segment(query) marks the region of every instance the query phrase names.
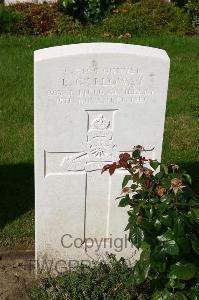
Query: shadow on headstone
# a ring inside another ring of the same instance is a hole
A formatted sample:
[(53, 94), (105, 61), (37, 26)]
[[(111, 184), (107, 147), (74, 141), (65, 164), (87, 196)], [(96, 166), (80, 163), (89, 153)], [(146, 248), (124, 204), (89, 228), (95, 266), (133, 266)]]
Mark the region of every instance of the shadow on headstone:
[(10, 165), (0, 165), (0, 228), (4, 227), (8, 223), (13, 220), (17, 218), (21, 215), (25, 213), (34, 207), (34, 169), (33, 164), (20, 163), (22, 164)]

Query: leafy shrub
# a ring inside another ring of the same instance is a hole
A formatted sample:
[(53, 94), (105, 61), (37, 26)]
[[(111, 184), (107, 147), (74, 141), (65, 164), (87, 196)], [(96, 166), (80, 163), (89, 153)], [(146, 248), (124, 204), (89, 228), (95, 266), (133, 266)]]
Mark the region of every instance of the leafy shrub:
[(4, 5), (0, 5), (0, 33), (4, 33), (15, 32), (19, 23), (22, 21), (23, 17), (23, 15), (19, 12), (17, 10), (13, 9), (10, 7), (5, 7)]
[(30, 3), (22, 4), (17, 4), (12, 6), (24, 14), (24, 18), (20, 25), (18, 29), (18, 33), (30, 34), (39, 35), (46, 34), (44, 35), (55, 33), (69, 33), (75, 30), (79, 29), (80, 24), (71, 17), (63, 14), (64, 13), (59, 12), (57, 4), (47, 4), (49, 3), (37, 4)]
[(121, 0), (61, 0), (60, 2), (60, 6), (62, 10), (63, 10), (67, 13), (84, 22), (95, 22), (99, 20), (109, 11), (114, 8), (121, 2), (124, 2)]
[(23, 31), (28, 34), (36, 34), (34, 35), (40, 34), (47, 33), (51, 31), (54, 28), (57, 16), (57, 11), (54, 5), (48, 5), (47, 3), (41, 4), (35, 4), (31, 3), (21, 4), (20, 3), (13, 6), (24, 13), (24, 19), (21, 25), (20, 31), (23, 32)]
[[(107, 171), (112, 175), (117, 168), (125, 168), (130, 174), (125, 176), (122, 184), (123, 194), (120, 198), (119, 207), (130, 206), (128, 213), (129, 219), (126, 230), (129, 230), (129, 239), (141, 252), (140, 260), (135, 264), (133, 280), (134, 284), (140, 284), (148, 280), (153, 291), (152, 299), (156, 300), (161, 299), (185, 299), (195, 300), (199, 299), (199, 208), (199, 200), (188, 186), (191, 182), (190, 176), (184, 172), (176, 165), (172, 165), (168, 167), (154, 160), (148, 160), (141, 156), (144, 151), (143, 146), (136, 146), (133, 151), (131, 157), (128, 153), (120, 154), (120, 160), (112, 164), (104, 166), (102, 172)], [(160, 171), (156, 171), (160, 166)]]
[[(4, 32), (14, 32), (20, 34), (31, 34), (38, 35), (82, 33), (83, 30), (89, 34), (128, 38), (134, 35), (168, 33), (173, 33), (179, 35), (184, 35), (188, 33), (192, 33), (190, 19), (184, 11), (172, 4), (166, 3), (160, 0), (142, 0), (134, 4), (130, 0), (118, 6), (124, 0), (108, 0), (104, 1), (100, 0), (75, 0), (67, 1), (64, 8), (61, 1), (67, 0), (59, 0), (59, 3), (48, 4), (48, 3), (39, 4), (29, 3), (19, 3), (6, 8), (9, 12), (10, 17), (0, 17), (0, 28), (4, 28)], [(84, 22), (93, 21), (103, 18), (99, 24), (82, 24), (80, 20)], [(189, 14), (192, 15), (195, 11), (189, 6)], [(4, 12), (3, 15), (6, 16), (7, 12)], [(81, 20), (74, 19), (78, 17)], [(1, 25), (3, 21), (5, 25)], [(5, 18), (7, 23), (5, 24)]]
[(105, 18), (102, 22), (101, 30), (117, 36), (125, 34), (127, 32), (132, 35), (137, 34), (147, 34), (170, 33), (174, 33), (178, 35), (184, 35), (190, 32), (190, 24), (189, 19), (185, 12), (171, 3), (166, 3), (162, 1), (158, 0), (143, 0), (135, 4), (128, 2), (121, 6), (116, 10), (114, 11), (112, 16)]
[(173, 164), (168, 167), (155, 160), (148, 160), (140, 155), (145, 151), (142, 146), (135, 146), (131, 156), (127, 153), (120, 154), (118, 162), (104, 166), (102, 173), (108, 170), (111, 176), (119, 168), (126, 169), (130, 175), (125, 175), (122, 185), (123, 194), (120, 198), (119, 207), (130, 206), (128, 213), (129, 221), (126, 228), (129, 232), (129, 239), (141, 252), (140, 259), (133, 268), (129, 267), (124, 259), (116, 260), (114, 256), (110, 254), (108, 262), (101, 262), (91, 267), (83, 265), (71, 272), (65, 273), (56, 277), (43, 280), (39, 287), (31, 290), (31, 300), (98, 299), (112, 299), (173, 300), (199, 300), (199, 240), (198, 236), (199, 230), (199, 199), (194, 195), (189, 187), (191, 180), (190, 176), (178, 166)]
[(63, 15), (63, 14), (58, 18), (56, 20), (56, 25), (55, 23), (54, 33), (59, 34), (68, 34), (77, 33), (75, 34), (82, 32), (82, 28), (83, 30), (81, 23), (77, 20), (73, 19), (73, 17), (67, 15)]
[(53, 299), (55, 300), (74, 299), (76, 300), (89, 299), (98, 300), (102, 299), (112, 300), (117, 299), (126, 300), (141, 299), (145, 300), (150, 299), (150, 288), (146, 285), (141, 285), (135, 288), (130, 279), (132, 275), (132, 269), (128, 267), (124, 260), (116, 261), (111, 255), (109, 263), (102, 262), (96, 266), (90, 267), (83, 265), (74, 271), (66, 273), (55, 278), (49, 278), (43, 281), (39, 288), (32, 289), (31, 294), (31, 300), (49, 300)]
[(195, 28), (199, 27), (199, 1), (197, 0), (189, 0), (185, 7), (188, 13), (188, 14), (190, 17), (191, 18), (193, 27)]

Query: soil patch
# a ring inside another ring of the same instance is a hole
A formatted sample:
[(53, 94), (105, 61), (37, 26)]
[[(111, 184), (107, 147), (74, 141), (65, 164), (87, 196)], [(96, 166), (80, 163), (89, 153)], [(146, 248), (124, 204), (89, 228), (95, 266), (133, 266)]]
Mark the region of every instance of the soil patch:
[(35, 278), (34, 265), (34, 250), (29, 248), (30, 249), (25, 249), (18, 247), (18, 249), (9, 249), (1, 246), (0, 251), (0, 300), (27, 300), (31, 298), (28, 295), (29, 290), (36, 282)]

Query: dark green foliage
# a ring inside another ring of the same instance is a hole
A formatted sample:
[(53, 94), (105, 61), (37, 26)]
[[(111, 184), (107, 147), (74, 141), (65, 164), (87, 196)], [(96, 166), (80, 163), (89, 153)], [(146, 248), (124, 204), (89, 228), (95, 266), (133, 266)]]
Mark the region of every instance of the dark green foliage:
[[(199, 230), (199, 200), (189, 187), (191, 180), (189, 175), (174, 164), (167, 166), (156, 161), (144, 158), (141, 154), (145, 152), (144, 148), (139, 145), (133, 148), (132, 156), (127, 153), (120, 154), (118, 161), (103, 167), (102, 172), (109, 171), (111, 176), (119, 168), (126, 169), (130, 175), (125, 175), (122, 185), (124, 195), (120, 201), (119, 206), (129, 206), (129, 222), (125, 230), (129, 230), (129, 239), (140, 251), (140, 259), (133, 267), (129, 267), (123, 258), (118, 262), (114, 256), (110, 255), (110, 262), (101, 262), (91, 267), (83, 265), (73, 271), (65, 273), (54, 278), (45, 279), (39, 288), (34, 288), (31, 292), (31, 299), (35, 300), (94, 299), (129, 299), (175, 300), (199, 300), (199, 240), (198, 236)], [(153, 172), (160, 167), (157, 173)]]
[(132, 269), (122, 260), (116, 262), (115, 258), (110, 256), (110, 261), (106, 263), (102, 262), (97, 265), (92, 267), (84, 266), (79, 267), (76, 271), (66, 273), (55, 278), (49, 278), (43, 281), (40, 287), (36, 288), (31, 291), (31, 299), (34, 300), (65, 300), (63, 299), (81, 300), (85, 299), (92, 300), (103, 300), (105, 299), (112, 300), (116, 299), (121, 300), (141, 299), (145, 300), (150, 299), (150, 290), (147, 284), (138, 286), (135, 288), (131, 281), (132, 273)]
[[(135, 285), (150, 281), (150, 287), (153, 292), (152, 299), (156, 300), (167, 299), (199, 299), (199, 199), (192, 191), (190, 187), (191, 180), (190, 176), (181, 170), (179, 166), (173, 164), (168, 167), (153, 160), (148, 160), (141, 156), (144, 152), (144, 148), (140, 146), (136, 146), (132, 153), (132, 157), (128, 153), (120, 154), (120, 160), (113, 164), (117, 168), (124, 168), (130, 173), (131, 179), (126, 175), (122, 184), (124, 195), (120, 201), (119, 206), (129, 206), (130, 208), (128, 212), (129, 220), (126, 230), (129, 230), (129, 239), (141, 252), (140, 260), (136, 263), (133, 273), (132, 280)], [(111, 169), (113, 165), (108, 165), (103, 168), (103, 172)], [(158, 173), (153, 172), (160, 166)], [(153, 171), (145, 165), (149, 164)]]
[(192, 23), (192, 25), (196, 30), (199, 26), (199, 1), (197, 0), (189, 0), (185, 6), (186, 9), (188, 14), (190, 16)]
[[(186, 34), (191, 34), (196, 30), (192, 28), (197, 24), (197, 12), (193, 3), (187, 7), (187, 12), (171, 3), (166, 3), (160, 0), (141, 0), (140, 2), (117, 0), (88, 0), (69, 0), (61, 0), (57, 3), (49, 4), (19, 3), (6, 8), (6, 12), (9, 11), (10, 17), (6, 17), (7, 12), (4, 18), (0, 18), (0, 28), (2, 28), (1, 24), (5, 18), (7, 23), (3, 32), (23, 34), (43, 35), (60, 34), (82, 34), (83, 31), (89, 34), (102, 35), (106, 37), (111, 37), (128, 38), (135, 35), (172, 34), (184, 36)], [(15, 23), (15, 18), (17, 22), (17, 26), (11, 26)], [(22, 18), (17, 19), (20, 15)], [(191, 19), (193, 21), (191, 26)]]
[(181, 9), (177, 7), (171, 3), (166, 3), (162, 1), (158, 0), (142, 0), (136, 4), (129, 2), (127, 2), (123, 5), (111, 16), (105, 18), (102, 22), (101, 30), (115, 36), (123, 35), (126, 33), (130, 33), (131, 35), (154, 34), (171, 33), (179, 35), (184, 35), (190, 32), (190, 22), (188, 17), (186, 13)]
[(16, 32), (18, 24), (23, 19), (23, 15), (18, 11), (9, 7), (5, 7), (5, 6), (0, 4), (0, 33), (5, 33)]
[(182, 7), (183, 7), (187, 4), (188, 0), (175, 0), (172, 2), (176, 3), (177, 6)]
[(60, 6), (62, 10), (80, 20), (83, 22), (95, 22), (100, 20), (106, 13), (111, 11), (113, 9), (121, 2), (124, 2), (121, 0), (61, 0), (60, 2)]

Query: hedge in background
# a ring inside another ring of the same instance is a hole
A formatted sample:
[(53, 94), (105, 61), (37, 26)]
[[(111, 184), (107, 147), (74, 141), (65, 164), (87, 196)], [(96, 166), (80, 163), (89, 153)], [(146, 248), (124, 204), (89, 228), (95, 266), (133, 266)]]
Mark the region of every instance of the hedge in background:
[(67, 13), (77, 18), (83, 22), (96, 22), (100, 20), (105, 14), (109, 13), (121, 3), (125, 1), (123, 0), (61, 0), (59, 1), (60, 5), (60, 8)]
[(23, 14), (21, 13), (17, 10), (13, 9), (10, 7), (6, 7), (0, 4), (0, 33), (5, 33), (14, 32), (19, 24), (22, 22), (23, 18)]
[[(86, 34), (98, 36), (117, 37), (129, 37), (134, 35), (173, 34), (181, 36), (197, 32), (194, 27), (197, 22), (197, 10), (192, 6), (193, 0), (187, 9), (188, 13), (183, 9), (176, 6), (172, 3), (166, 3), (160, 0), (142, 0), (139, 2), (129, 0), (119, 6), (119, 2), (123, 0), (113, 0), (111, 1), (104, 2), (103, 11), (100, 12), (94, 4), (94, 2), (87, 2), (85, 9), (80, 12), (76, 7), (77, 1), (73, 2), (73, 10), (63, 9), (63, 5), (59, 3), (50, 4), (46, 3), (40, 4), (27, 3), (23, 4), (17, 4), (4, 8), (0, 11), (0, 33), (6, 32), (19, 34), (38, 35), (65, 34)], [(99, 16), (103, 19), (93, 24), (94, 20), (97, 21)], [(88, 13), (87, 17), (87, 23), (85, 23), (86, 17), (82, 15)], [(194, 18), (193, 24), (191, 24), (191, 18)], [(102, 3), (95, 0), (95, 4)], [(108, 7), (105, 11), (106, 2)], [(100, 14), (94, 16), (93, 13)], [(72, 14), (66, 14), (66, 11)], [(88, 23), (91, 18), (92, 22)], [(91, 4), (93, 6), (87, 6)], [(75, 16), (79, 17), (75, 19)]]
[(186, 10), (188, 14), (191, 19), (193, 28), (197, 31), (198, 30), (199, 32), (199, 1), (197, 0), (189, 0), (187, 4), (185, 6)]
[(27, 3), (25, 4), (18, 4), (11, 6), (15, 9), (19, 11), (23, 14), (24, 18), (23, 19), (18, 26), (18, 33), (23, 34), (44, 35), (54, 34), (69, 33), (73, 33), (74, 31), (79, 29), (80, 23), (72, 17), (68, 15), (66, 15), (59, 11), (57, 3), (51, 4), (46, 3), (40, 4)]
[(143, 0), (135, 4), (127, 2), (118, 9), (114, 11), (113, 15), (104, 19), (102, 22), (102, 27), (104, 31), (109, 33), (115, 36), (123, 35), (127, 32), (132, 35), (152, 34), (167, 33), (177, 34), (182, 36), (189, 33), (191, 29), (190, 21), (188, 15), (181, 9), (177, 7), (171, 3), (166, 3), (161, 1), (155, 0)]

